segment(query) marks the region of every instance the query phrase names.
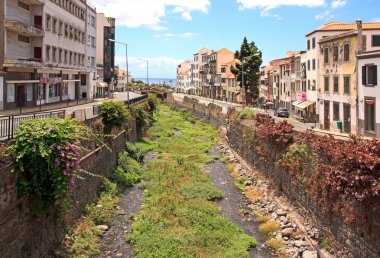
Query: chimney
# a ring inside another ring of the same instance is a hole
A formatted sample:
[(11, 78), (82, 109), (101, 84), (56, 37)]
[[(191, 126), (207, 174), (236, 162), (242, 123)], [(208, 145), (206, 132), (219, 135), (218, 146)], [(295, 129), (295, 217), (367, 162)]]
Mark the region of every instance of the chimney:
[(356, 21), (356, 26), (358, 30), (361, 29), (362, 29), (362, 20), (358, 19)]

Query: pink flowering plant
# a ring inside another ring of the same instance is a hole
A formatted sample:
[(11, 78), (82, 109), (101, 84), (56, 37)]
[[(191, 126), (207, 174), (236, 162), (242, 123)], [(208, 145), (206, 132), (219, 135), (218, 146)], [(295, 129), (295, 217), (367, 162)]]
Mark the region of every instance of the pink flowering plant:
[(89, 139), (93, 134), (89, 128), (81, 125), (76, 120), (70, 119), (43, 119), (24, 121), (17, 130), (15, 140), (9, 149), (14, 152), (16, 159), (15, 165), (13, 172), (16, 177), (19, 197), (29, 197), (36, 212), (44, 211), (59, 201), (68, 191), (74, 187), (75, 182), (75, 178), (79, 168), (79, 162), (82, 148), (81, 141)]

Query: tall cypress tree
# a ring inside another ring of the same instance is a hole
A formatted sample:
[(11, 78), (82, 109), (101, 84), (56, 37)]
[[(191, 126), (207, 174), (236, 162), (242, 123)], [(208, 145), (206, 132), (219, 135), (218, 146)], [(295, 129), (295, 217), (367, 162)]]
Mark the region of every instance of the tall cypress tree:
[[(255, 99), (259, 98), (258, 97), (258, 89), (260, 74), (260, 68), (262, 64), (262, 54), (253, 41), (250, 44), (245, 36), (243, 42), (240, 49), (235, 52), (235, 58), (240, 60), (240, 63), (237, 63), (236, 66), (231, 66), (231, 72), (235, 75), (237, 79), (240, 83), (240, 87), (244, 88), (245, 94), (245, 103), (247, 103), (247, 95), (248, 89)], [(242, 85), (242, 63), (244, 63), (244, 85)]]

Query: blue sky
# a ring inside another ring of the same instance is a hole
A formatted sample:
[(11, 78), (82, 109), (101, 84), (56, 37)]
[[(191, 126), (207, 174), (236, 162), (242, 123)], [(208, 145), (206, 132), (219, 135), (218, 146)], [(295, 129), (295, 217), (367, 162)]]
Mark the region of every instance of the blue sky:
[[(176, 78), (176, 66), (183, 60), (192, 59), (193, 54), (204, 47), (216, 50), (225, 47), (233, 51), (239, 49), (244, 35), (250, 41), (254, 41), (263, 54), (264, 64), (273, 59), (283, 57), (286, 51), (293, 50), (305, 50), (305, 35), (320, 26), (330, 21), (353, 22), (357, 19), (361, 19), (365, 22), (380, 21), (380, 0), (92, 0), (99, 12), (104, 12), (106, 16), (115, 17), (117, 26), (116, 35), (116, 40), (128, 43), (129, 69), (135, 78), (146, 78), (146, 64), (137, 58), (144, 58), (149, 60), (149, 72), (151, 78)], [(116, 63), (125, 68), (125, 46), (116, 44)]]

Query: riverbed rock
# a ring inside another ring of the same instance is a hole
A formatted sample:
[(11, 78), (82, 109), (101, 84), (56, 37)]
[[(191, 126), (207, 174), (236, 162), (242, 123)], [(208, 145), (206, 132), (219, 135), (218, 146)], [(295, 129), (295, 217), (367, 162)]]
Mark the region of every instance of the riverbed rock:
[(109, 227), (106, 225), (100, 225), (96, 226), (96, 228), (101, 230), (102, 231), (108, 231)]
[(306, 241), (298, 240), (296, 241), (294, 241), (294, 245), (297, 247), (309, 246), (309, 245)]
[(307, 250), (303, 252), (302, 257), (303, 258), (318, 258), (318, 256), (317, 251), (311, 251)]
[(285, 216), (288, 214), (282, 209), (278, 209), (276, 212), (277, 215), (280, 216)]
[(293, 232), (293, 228), (285, 228), (287, 229), (283, 229), (281, 232), (282, 236), (290, 237)]

